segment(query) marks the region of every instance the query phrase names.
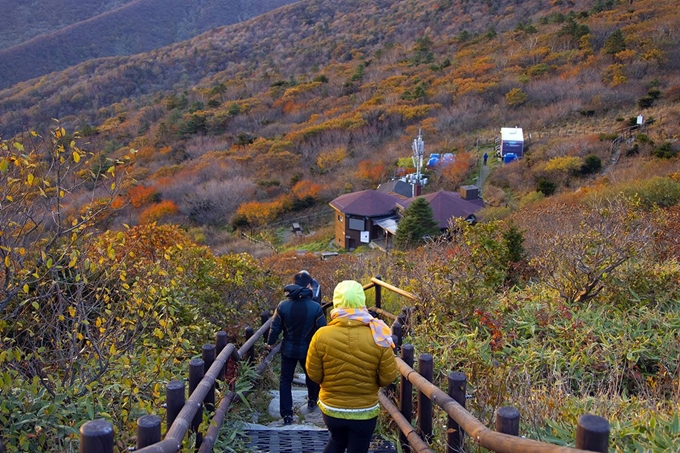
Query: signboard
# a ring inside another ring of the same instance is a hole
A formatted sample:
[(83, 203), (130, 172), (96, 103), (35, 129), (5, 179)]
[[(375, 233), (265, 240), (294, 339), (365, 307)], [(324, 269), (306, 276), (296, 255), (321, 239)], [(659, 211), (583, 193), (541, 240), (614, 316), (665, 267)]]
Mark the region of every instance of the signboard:
[(369, 243), (370, 241), (370, 235), (369, 231), (362, 231), (360, 234), (360, 241), (363, 243)]

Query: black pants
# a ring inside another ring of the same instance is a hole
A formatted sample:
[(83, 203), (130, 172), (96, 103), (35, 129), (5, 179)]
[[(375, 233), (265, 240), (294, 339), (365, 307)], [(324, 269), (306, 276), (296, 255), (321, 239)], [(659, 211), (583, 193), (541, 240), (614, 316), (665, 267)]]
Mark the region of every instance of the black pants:
[(323, 419), (330, 433), (331, 437), (324, 450), (323, 453), (344, 453), (346, 448), (347, 453), (364, 453), (368, 452), (371, 440), (377, 421), (377, 417), (366, 420), (349, 420), (336, 418), (323, 414)]
[(308, 400), (317, 402), (319, 391), (319, 385), (306, 376), (305, 363), (305, 359), (294, 359), (281, 355), (281, 371), (279, 387), (280, 395), (280, 415), (283, 417), (288, 415), (293, 416), (292, 386), (296, 365), (299, 363), (305, 372), (308, 395)]

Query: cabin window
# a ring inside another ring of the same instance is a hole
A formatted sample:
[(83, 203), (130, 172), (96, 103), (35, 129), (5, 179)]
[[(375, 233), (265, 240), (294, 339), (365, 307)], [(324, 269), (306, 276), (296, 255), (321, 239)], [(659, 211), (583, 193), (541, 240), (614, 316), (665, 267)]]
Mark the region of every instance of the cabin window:
[(349, 218), (349, 229), (352, 230), (360, 231), (364, 231), (364, 226), (365, 224), (364, 219)]

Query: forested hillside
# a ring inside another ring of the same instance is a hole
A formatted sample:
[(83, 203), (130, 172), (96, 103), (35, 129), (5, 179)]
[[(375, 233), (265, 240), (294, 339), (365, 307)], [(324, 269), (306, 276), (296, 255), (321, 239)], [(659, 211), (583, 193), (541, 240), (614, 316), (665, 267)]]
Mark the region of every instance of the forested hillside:
[(147, 0), (72, 2), (28, 2), (17, 5), (13, 2), (0, 2), (0, 10), (5, 11), (3, 28), (0, 32), (0, 88), (5, 88), (19, 82), (60, 70), (94, 58), (137, 54), (189, 39), (210, 29), (243, 21), (291, 2), (291, 0), (258, 1), (226, 0), (165, 1)]
[[(186, 376), (186, 362), (222, 328), (240, 345), (245, 327), (259, 324), (261, 312), (274, 309), (294, 271), (307, 268), (322, 284), (328, 297), (341, 279), (367, 281), (375, 275), (418, 296), (408, 341), (435, 358), (435, 381), (443, 389), (448, 371), (465, 371), (470, 385), (469, 411), (492, 428), (497, 407), (512, 405), (520, 409), (523, 436), (571, 446), (578, 416), (590, 412), (611, 421), (611, 451), (667, 452), (680, 450), (680, 340), (680, 203), (680, 42), (680, 14), (675, 1), (411, 0), (383, 1), (298, 1), (244, 22), (146, 53), (93, 60), (0, 90), (0, 440), (6, 451), (76, 451), (80, 425), (100, 417), (114, 422), (118, 452), (133, 444), (137, 417), (161, 412), (166, 382)], [(486, 205), (477, 224), (453, 222), (447, 235), (387, 253), (365, 247), (324, 260), (304, 250), (326, 251), (333, 235), (321, 221), (292, 239), (275, 222), (323, 209), (339, 194), (374, 187), (408, 168), (412, 141), (421, 130), (427, 153), (454, 153), (455, 164), (426, 170), (426, 192), (481, 182), (481, 155), (491, 153), (481, 190)], [(507, 165), (493, 157), (493, 141), (502, 126), (522, 126), (528, 141), (524, 157)], [(432, 443), (434, 451), (444, 451), (445, 421), (439, 412)], [(257, 231), (266, 248), (239, 241), (240, 231)], [(403, 302), (385, 297), (384, 308), (398, 313)]]
[[(398, 158), (410, 155), (410, 142), (421, 127), (428, 152), (457, 152), (459, 164), (431, 175), (432, 187), (454, 189), (471, 178), (478, 138), (493, 139), (501, 126), (520, 126), (533, 138), (531, 158), (509, 170), (522, 176), (497, 176), (488, 192), (490, 204), (502, 207), (535, 190), (538, 181), (547, 177), (557, 188), (580, 183), (565, 170), (537, 171), (536, 164), (551, 158), (598, 156), (603, 162), (610, 158), (609, 135), (617, 133), (641, 112), (652, 119), (660, 136), (635, 148), (648, 156), (677, 126), (678, 80), (678, 15), (671, 0), (655, 2), (514, 2), (497, 0), (479, 3), (463, 1), (395, 2), (299, 2), (246, 22), (206, 33), (189, 41), (144, 54), (91, 61), (0, 91), (0, 116), (4, 137), (28, 127), (43, 128), (57, 118), (68, 130), (78, 130), (87, 137), (100, 160), (132, 147), (138, 150), (137, 187), (131, 187), (120, 215), (128, 222), (168, 219), (191, 226), (262, 225), (314, 201), (320, 206), (342, 192), (374, 187), (396, 173)], [(546, 139), (536, 132), (556, 131), (580, 128), (580, 136), (566, 140)]]

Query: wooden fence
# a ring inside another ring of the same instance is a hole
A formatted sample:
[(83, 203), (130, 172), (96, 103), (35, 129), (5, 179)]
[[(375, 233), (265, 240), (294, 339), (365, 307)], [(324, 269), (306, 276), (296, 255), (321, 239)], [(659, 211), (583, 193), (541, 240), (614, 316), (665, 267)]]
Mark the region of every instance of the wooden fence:
[[(402, 343), (403, 334), (412, 324), (412, 307), (405, 307), (398, 316), (382, 309), (382, 290), (386, 289), (417, 303), (416, 296), (375, 277), (363, 288), (375, 290), (375, 307), (368, 309), (393, 322), (392, 330), (398, 354), (397, 366), (401, 376), (398, 390), (394, 387), (379, 394), (380, 403), (399, 428), (403, 452), (427, 453), (432, 451), (428, 443), (432, 439), (433, 405), (440, 407), (448, 416), (446, 453), (463, 453), (466, 435), (477, 445), (499, 453), (573, 453), (591, 451), (607, 453), (610, 427), (608, 421), (598, 416), (587, 414), (579, 417), (574, 448), (560, 446), (519, 437), (519, 411), (512, 407), (502, 407), (496, 412), (495, 430), (491, 430), (465, 409), (466, 393), (466, 375), (460, 372), (450, 372), (447, 377), (449, 390), (445, 392), (433, 384), (433, 357), (425, 352), (418, 357), (418, 371), (414, 371), (414, 346)], [(137, 445), (132, 450), (143, 453), (175, 453), (180, 451), (188, 432), (195, 436), (195, 446), (188, 447), (200, 453), (212, 452), (227, 411), (236, 397), (234, 390), (226, 393), (215, 408), (215, 385), (221, 380), (224, 384), (225, 373), (229, 360), (255, 359), (254, 346), (259, 339), (266, 337), (272, 321), (269, 313), (263, 313), (259, 330), (246, 329), (246, 342), (238, 351), (233, 344), (227, 344), (225, 332), (217, 332), (214, 344), (202, 345), (202, 359), (192, 359), (189, 363), (189, 399), (185, 400), (185, 380), (170, 381), (166, 387), (166, 432), (161, 441), (161, 418), (156, 415), (146, 415), (138, 418)], [(80, 429), (80, 453), (113, 453), (114, 435), (112, 423), (99, 419), (86, 422)], [(279, 343), (256, 368), (260, 377), (280, 349)], [(417, 426), (412, 426), (414, 386), (417, 391)], [(204, 434), (201, 430), (204, 409), (211, 413), (210, 422)], [(325, 310), (332, 304), (326, 303)], [(392, 396), (398, 392), (398, 399)]]

